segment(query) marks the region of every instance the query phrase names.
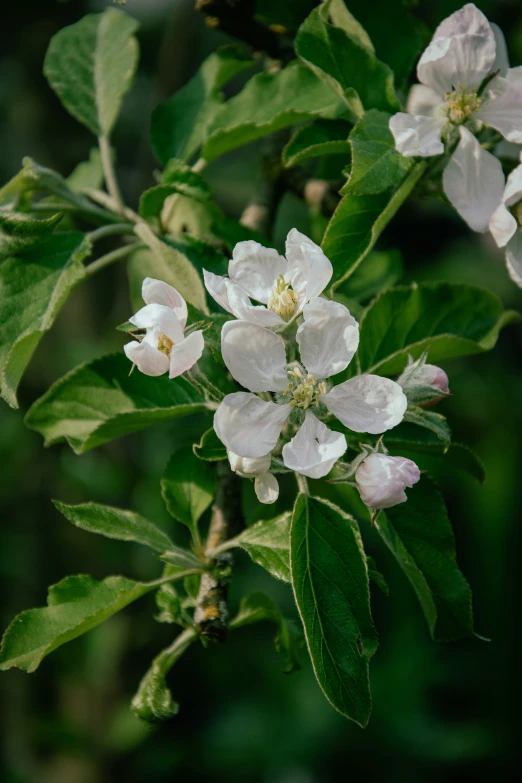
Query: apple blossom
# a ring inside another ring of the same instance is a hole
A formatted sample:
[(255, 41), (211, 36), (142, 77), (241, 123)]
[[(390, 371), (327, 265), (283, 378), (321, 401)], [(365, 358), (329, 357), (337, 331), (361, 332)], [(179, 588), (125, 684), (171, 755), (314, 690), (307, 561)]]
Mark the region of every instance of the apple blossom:
[[(264, 247), (255, 241), (244, 241), (236, 244), (228, 269), (228, 278), (203, 270), (205, 285), (212, 297), (226, 310), (239, 319), (268, 327), (282, 326), (302, 311), (306, 302), (322, 293), (331, 279), (332, 265), (319, 246), (295, 229), (291, 229), (286, 240), (286, 258), (279, 255), (276, 250)], [(251, 299), (261, 303), (253, 306)]]
[(279, 486), (276, 477), (270, 473), (271, 458), (270, 454), (255, 458), (248, 458), (242, 457), (229, 450), (227, 453), (231, 469), (239, 475), (246, 478), (254, 478), (254, 487), (257, 498), (261, 503), (270, 504), (276, 501), (279, 495)]
[(151, 278), (145, 278), (142, 287), (142, 296), (146, 305), (128, 320), (135, 326), (146, 331), (142, 341), (134, 340), (124, 346), (125, 354), (138, 368), (142, 373), (152, 376), (159, 376), (168, 371), (170, 379), (176, 377), (188, 370), (200, 359), (204, 348), (204, 339), (202, 330), (193, 331), (185, 337), (184, 333), (187, 317), (187, 306), (185, 300), (176, 289), (164, 282)]
[(509, 69), (506, 45), (502, 31), (487, 19), (474, 4), (469, 3), (443, 21), (437, 29), (430, 44), (419, 60), (416, 72), (421, 83), (412, 88), (408, 102), (408, 113), (399, 113), (390, 118), (390, 129), (394, 137), (397, 150), (405, 156), (433, 156), (444, 152), (444, 140), (449, 144), (459, 142), (443, 174), (444, 191), (455, 208), (472, 229), (483, 232), (487, 230), (489, 217), (500, 200), (502, 189), (497, 186), (502, 171), (499, 161), (481, 147), (473, 134), (485, 125), (495, 129), (508, 141), (522, 144), (522, 67)]
[(379, 453), (371, 453), (358, 467), (355, 474), (355, 480), (363, 502), (370, 508), (374, 510), (388, 508), (407, 501), (405, 488), (410, 488), (420, 480), (420, 470), (414, 462), (406, 458)]
[(520, 288), (522, 285), (522, 163), (510, 173), (499, 205), (491, 217), (489, 223), (489, 228), (498, 246), (506, 248), (506, 264), (511, 278)]
[(374, 375), (359, 375), (332, 388), (326, 379), (345, 370), (355, 353), (359, 340), (358, 324), (344, 305), (314, 296), (303, 308), (303, 321), (297, 330), (296, 341), (300, 351), (300, 361), (287, 362), (285, 342), (279, 335), (258, 325), (242, 321), (228, 321), (222, 329), (222, 352), (225, 363), (234, 378), (249, 391), (230, 394), (222, 401), (214, 417), (214, 431), (230, 451), (248, 458), (260, 457), (271, 452), (278, 442), (282, 428), (288, 420), (298, 432), (282, 448), (283, 461), (286, 467), (311, 478), (320, 478), (326, 475), (347, 449), (346, 437), (341, 433), (330, 430), (320, 419), (330, 412), (346, 427), (357, 432), (381, 433), (397, 425), (403, 418), (408, 403), (401, 387), (392, 380)]

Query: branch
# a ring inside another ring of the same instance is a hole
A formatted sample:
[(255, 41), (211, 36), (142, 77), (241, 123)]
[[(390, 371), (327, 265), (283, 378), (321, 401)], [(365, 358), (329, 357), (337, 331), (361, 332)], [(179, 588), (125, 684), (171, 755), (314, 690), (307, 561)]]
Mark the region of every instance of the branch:
[(228, 461), (219, 461), (217, 465), (218, 486), (213, 507), (205, 551), (209, 559), (209, 570), (202, 575), (194, 616), (195, 625), (199, 635), (213, 642), (224, 643), (228, 622), (227, 596), (228, 592), (228, 574), (232, 561), (230, 553), (214, 554), (215, 548), (237, 533), (241, 517), (241, 491), (239, 478), (230, 468)]

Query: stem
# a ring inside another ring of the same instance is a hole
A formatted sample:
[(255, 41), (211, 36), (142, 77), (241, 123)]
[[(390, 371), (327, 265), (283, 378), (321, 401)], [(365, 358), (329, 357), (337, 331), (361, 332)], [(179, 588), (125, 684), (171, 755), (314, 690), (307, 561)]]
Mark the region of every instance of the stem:
[(89, 238), (94, 242), (105, 237), (120, 234), (129, 234), (134, 233), (134, 228), (132, 224), (126, 223), (118, 223), (100, 227), (88, 234)]
[(54, 202), (51, 204), (46, 204), (36, 203), (31, 205), (31, 211), (38, 212), (65, 212), (74, 213), (89, 218), (94, 222), (104, 222), (112, 224), (119, 221), (119, 217), (109, 211), (93, 206), (92, 208), (80, 206), (63, 202)]
[(308, 484), (306, 477), (296, 472), (295, 473), (296, 480), (299, 492), (306, 495), (310, 495), (309, 491)]
[(98, 139), (106, 186), (111, 197), (114, 202), (117, 211), (122, 215), (124, 206), (118, 183), (113, 165), (110, 145), (108, 139), (105, 135), (101, 135)]
[(85, 270), (86, 276), (91, 276), (101, 269), (122, 258), (123, 258), (138, 247), (141, 245), (138, 243), (134, 243), (119, 248), (102, 256), (87, 266)]

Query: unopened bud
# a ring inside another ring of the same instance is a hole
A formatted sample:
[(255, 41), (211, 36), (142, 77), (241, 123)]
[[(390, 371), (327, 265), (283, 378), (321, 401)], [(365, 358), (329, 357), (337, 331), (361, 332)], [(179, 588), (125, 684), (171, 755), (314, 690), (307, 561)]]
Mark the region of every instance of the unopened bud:
[(391, 507), (406, 501), (407, 499), (405, 488), (410, 488), (420, 480), (420, 470), (414, 462), (404, 457), (396, 457), (378, 453), (373, 453), (368, 456), (358, 468), (355, 474), (355, 479), (363, 502), (371, 509), (382, 509)]

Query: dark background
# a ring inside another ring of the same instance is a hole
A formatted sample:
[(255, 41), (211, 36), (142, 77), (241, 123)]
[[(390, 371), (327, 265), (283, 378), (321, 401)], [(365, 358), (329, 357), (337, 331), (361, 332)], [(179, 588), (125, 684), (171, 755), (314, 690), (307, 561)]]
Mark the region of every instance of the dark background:
[[(417, 602), (391, 556), (370, 537), (370, 547), (390, 585), (390, 598), (375, 593), (374, 610), (381, 646), (372, 663), (373, 718), (365, 732), (336, 713), (323, 698), (307, 661), (301, 672), (286, 677), (272, 644), (273, 628), (259, 624), (231, 635), (226, 645), (205, 650), (196, 646), (177, 664), (168, 682), (182, 709), (177, 717), (153, 732), (145, 728), (127, 711), (129, 702), (152, 656), (172, 639), (172, 628), (153, 622), (153, 598), (146, 597), (94, 631), (53, 653), (32, 676), (13, 670), (1, 675), (3, 759), (0, 778), (7, 783), (81, 783), (225, 780), (258, 783), (332, 783), (339, 780), (416, 782), (512, 780), (519, 765), (518, 718), (520, 695), (519, 571), (522, 395), (521, 326), (507, 328), (494, 352), (446, 364), (454, 397), (442, 404), (457, 439), (474, 447), (486, 465), (487, 479), (483, 487), (453, 468), (430, 465), (443, 487), (456, 535), (460, 565), (473, 587), (477, 630), (493, 641), (471, 640), (444, 646), (431, 643)], [(163, 507), (158, 482), (170, 454), (183, 443), (192, 442), (206, 426), (201, 419), (156, 427), (78, 457), (64, 444), (45, 451), (40, 436), (23, 427), (23, 410), (57, 378), (80, 362), (120, 348), (124, 339), (113, 329), (131, 314), (124, 264), (108, 268), (75, 291), (32, 362), (21, 390), (22, 411), (0, 409), (0, 563), (2, 628), (22, 609), (45, 604), (46, 587), (71, 573), (88, 573), (99, 579), (114, 572), (146, 580), (160, 571), (153, 557), (136, 546), (93, 537), (69, 525), (50, 504), (53, 496), (72, 503), (90, 500), (136, 509), (180, 537)], [(0, 183), (18, 171), (24, 154), (67, 175), (87, 154), (94, 140), (61, 107), (40, 73), (49, 37), (90, 10), (102, 10), (106, 2), (26, 0), (5, 5), (0, 28)], [(141, 190), (152, 182), (153, 158), (147, 134), (150, 109), (188, 80), (204, 57), (228, 38), (207, 28), (189, 0), (129, 0), (127, 10), (140, 19), (141, 66), (135, 87), (126, 100), (114, 139), (119, 155), (118, 171), (128, 203), (134, 207)], [(522, 292), (508, 279), (502, 257), (488, 238), (471, 233), (453, 211), (432, 199), (420, 199), (405, 206), (380, 240), (380, 248), (401, 248), (407, 280), (450, 280), (479, 284), (499, 294), (506, 306), (522, 310)], [(251, 145), (211, 165), (204, 173), (229, 215), (239, 216), (254, 189), (260, 147)], [(239, 556), (230, 595), (233, 607), (245, 591), (265, 588), (290, 616), (295, 616), (291, 591)], [(495, 1), (478, 4), (506, 32), (512, 65), (522, 63), (522, 13), (519, 2)], [(294, 225), (306, 231), (309, 217), (296, 198), (284, 198), (275, 225), (278, 240)], [(461, 4), (449, 0), (407, 3), (431, 29)], [(296, 12), (304, 16), (312, 3), (302, 0), (267, 2), (261, 4), (274, 19)]]

